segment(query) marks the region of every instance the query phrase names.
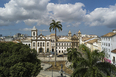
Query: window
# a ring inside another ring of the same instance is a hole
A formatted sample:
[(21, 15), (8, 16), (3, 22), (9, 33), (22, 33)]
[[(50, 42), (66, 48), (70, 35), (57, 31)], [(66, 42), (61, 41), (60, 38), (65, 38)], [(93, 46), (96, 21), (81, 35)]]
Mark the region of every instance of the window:
[(30, 48), (30, 43), (29, 46)]
[(47, 52), (49, 52), (49, 48), (47, 48)]
[(110, 42), (109, 45), (110, 47)]
[(63, 42), (62, 45), (63, 47)]
[(40, 42), (40, 46), (42, 46), (42, 42)]
[(39, 46), (39, 41), (38, 43), (38, 48)]
[(63, 51), (62, 52), (63, 54)]
[(43, 48), (44, 46), (44, 41), (43, 43)]
[(49, 42), (47, 42), (47, 46), (49, 46)]
[(60, 54), (60, 51), (59, 52)]
[(35, 41), (33, 44), (33, 47), (35, 47)]
[(33, 32), (33, 36), (35, 36), (35, 32)]

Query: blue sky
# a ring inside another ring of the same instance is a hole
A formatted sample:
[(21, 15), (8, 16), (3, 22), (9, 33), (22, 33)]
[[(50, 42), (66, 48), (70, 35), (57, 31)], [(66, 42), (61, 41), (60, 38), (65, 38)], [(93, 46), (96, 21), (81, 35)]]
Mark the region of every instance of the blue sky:
[(54, 31), (50, 32), (49, 31), (49, 25), (52, 21), (52, 19), (55, 19), (57, 21), (61, 21), (63, 26), (63, 30), (60, 32), (58, 32), (58, 35), (67, 35), (67, 34), (69, 31), (69, 29), (72, 33), (73, 34), (79, 31), (80, 30), (82, 34), (95, 34), (99, 36), (101, 36), (107, 33), (113, 31), (111, 30), (116, 29), (116, 0), (1, 0), (0, 5), (0, 34), (4, 35), (2, 36), (13, 35), (19, 33), (31, 35), (31, 30), (35, 25), (38, 30), (38, 34), (40, 34), (40, 30), (42, 30), (42, 34), (44, 35), (48, 35), (55, 32)]

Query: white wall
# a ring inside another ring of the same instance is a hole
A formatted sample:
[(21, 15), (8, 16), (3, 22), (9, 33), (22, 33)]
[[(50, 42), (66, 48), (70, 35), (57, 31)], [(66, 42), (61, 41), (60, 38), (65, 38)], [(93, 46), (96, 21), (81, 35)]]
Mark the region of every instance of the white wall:
[(116, 63), (116, 53), (112, 53), (111, 51), (111, 63), (113, 63), (112, 59), (113, 61), (113, 57), (115, 57), (115, 65)]
[(111, 46), (111, 51), (115, 49), (116, 49), (116, 34), (115, 36), (111, 38), (111, 42), (112, 48)]

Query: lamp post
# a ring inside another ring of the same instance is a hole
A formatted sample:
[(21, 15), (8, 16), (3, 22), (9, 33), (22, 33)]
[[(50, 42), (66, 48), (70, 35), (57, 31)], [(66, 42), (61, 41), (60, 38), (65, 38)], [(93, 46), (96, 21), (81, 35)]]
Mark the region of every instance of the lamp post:
[(61, 77), (63, 77), (63, 65), (61, 63)]

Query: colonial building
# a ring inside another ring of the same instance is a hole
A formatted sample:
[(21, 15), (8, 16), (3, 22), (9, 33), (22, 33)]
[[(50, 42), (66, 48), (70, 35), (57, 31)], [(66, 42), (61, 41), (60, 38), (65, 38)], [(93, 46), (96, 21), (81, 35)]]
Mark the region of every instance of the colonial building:
[(110, 63), (112, 61), (111, 58), (111, 51), (115, 49), (116, 49), (116, 29), (114, 30), (112, 31), (114, 32), (110, 32), (102, 36), (101, 37), (101, 46), (103, 51), (105, 51), (105, 55), (108, 60), (110, 60)]
[(48, 35), (46, 36), (42, 35), (42, 34), (41, 32), (39, 36), (38, 33), (38, 31), (35, 26), (34, 26), (32, 30), (31, 31), (31, 39), (29, 40), (22, 40), (22, 43), (26, 45), (30, 46), (31, 49), (33, 49), (37, 50), (37, 53), (43, 53), (44, 51), (44, 53), (48, 52), (52, 51), (50, 52), (55, 52), (55, 48), (58, 55), (59, 54), (64, 54), (62, 53), (67, 52), (67, 48), (77, 48), (78, 47), (80, 43), (81, 34), (80, 30), (78, 33), (78, 37), (75, 33), (72, 37), (71, 34), (72, 34), (71, 31), (69, 31), (68, 36), (60, 37), (58, 38), (57, 36), (56, 49), (55, 46), (55, 34)]
[(62, 53), (67, 52), (67, 48), (71, 48), (71, 40), (66, 37), (61, 37), (63, 38), (59, 38), (56, 45), (56, 49), (58, 54), (64, 54)]
[(51, 50), (51, 41), (50, 37), (47, 38), (43, 35), (42, 34), (38, 35), (38, 32), (36, 28), (35, 29), (35, 25), (31, 31), (32, 35), (31, 44), (31, 48), (37, 50), (38, 53), (46, 52), (50, 52), (48, 51)]

